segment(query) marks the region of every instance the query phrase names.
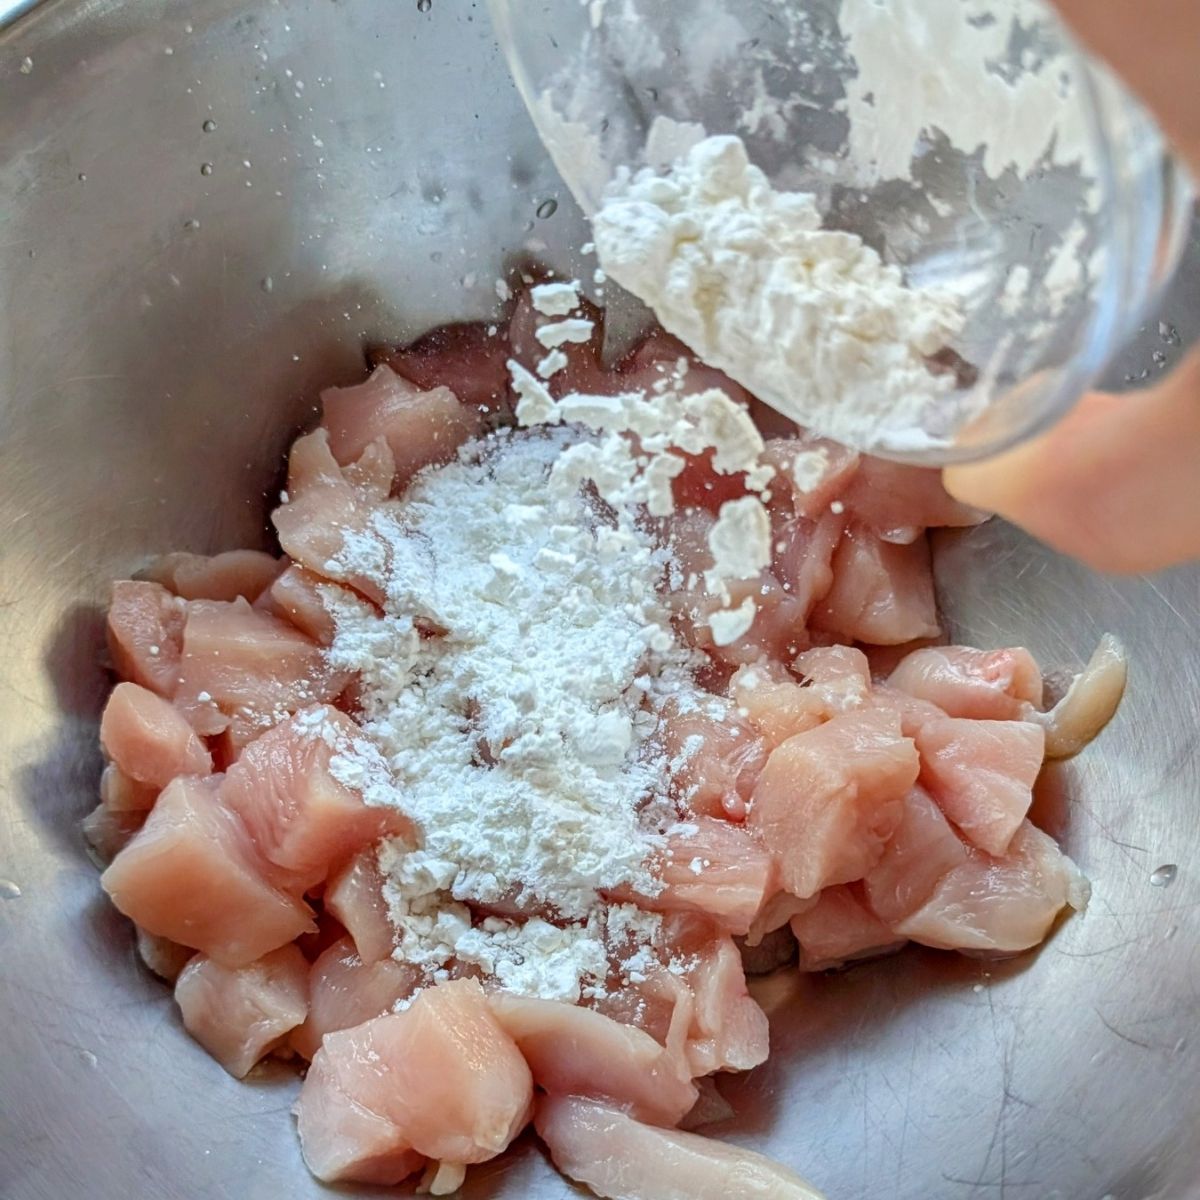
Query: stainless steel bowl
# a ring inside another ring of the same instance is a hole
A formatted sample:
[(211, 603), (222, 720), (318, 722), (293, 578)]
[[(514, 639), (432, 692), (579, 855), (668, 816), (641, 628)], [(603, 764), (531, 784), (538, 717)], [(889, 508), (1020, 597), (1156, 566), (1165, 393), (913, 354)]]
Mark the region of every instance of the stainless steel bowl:
[[(290, 433), (309, 417), (318, 385), (357, 375), (364, 340), (405, 337), (437, 321), (495, 311), (494, 280), (508, 257), (531, 249), (570, 272), (584, 227), (540, 150), (477, 5), (469, 0), (124, 0), (47, 0), (0, 35), (0, 1192), (6, 1200), (324, 1197), (300, 1162), (288, 1112), (296, 1081), (287, 1067), (270, 1068), (248, 1085), (233, 1082), (183, 1035), (168, 992), (136, 964), (129, 930), (101, 897), (76, 824), (93, 802), (99, 766), (95, 720), (108, 682), (99, 663), (106, 582), (163, 549), (213, 550), (265, 540), (264, 504)], [(994, 966), (922, 952), (830, 977), (765, 981), (775, 1051), (769, 1065), (727, 1087), (738, 1117), (714, 1131), (801, 1167), (836, 1199), (1169, 1200), (1200, 1195), (1200, 571), (1116, 583), (1096, 577), (996, 524), (942, 546), (939, 565), (948, 613), (959, 635), (986, 645), (1026, 642), (1045, 663), (1077, 667), (1104, 629), (1125, 639), (1133, 658), (1132, 690), (1115, 724), (1083, 758), (1051, 776), (1038, 806), (1095, 882), (1092, 909), (1063, 927), (1041, 954)], [(1121, 366), (1121, 377), (1152, 371), (1200, 326), (1197, 247), (1176, 293)], [(532, 1144), (473, 1174), (465, 1195), (544, 1198), (572, 1195)]]

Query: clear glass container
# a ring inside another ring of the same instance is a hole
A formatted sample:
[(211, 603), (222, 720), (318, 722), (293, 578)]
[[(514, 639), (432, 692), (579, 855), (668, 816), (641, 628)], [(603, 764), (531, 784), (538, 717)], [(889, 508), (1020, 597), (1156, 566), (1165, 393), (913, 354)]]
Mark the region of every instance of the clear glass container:
[(496, 31), (529, 110), (563, 178), (587, 212), (594, 211), (618, 167), (663, 169), (698, 135), (738, 134), (775, 187), (815, 194), (827, 226), (858, 234), (913, 285), (950, 289), (966, 315), (963, 330), (937, 359), (956, 384), (924, 423), (937, 444), (920, 450), (883, 440), (877, 451), (909, 462), (944, 463), (985, 457), (1047, 428), (1076, 402), (1153, 304), (1182, 251), (1192, 200), (1191, 183), (1151, 118), (1104, 66), (1080, 50), (1051, 9), (1034, 0), (559, 0), (489, 0)]

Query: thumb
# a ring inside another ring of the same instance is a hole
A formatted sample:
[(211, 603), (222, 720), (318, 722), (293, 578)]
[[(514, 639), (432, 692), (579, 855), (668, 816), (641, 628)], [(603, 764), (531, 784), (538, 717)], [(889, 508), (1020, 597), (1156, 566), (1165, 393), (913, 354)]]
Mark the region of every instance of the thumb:
[(1130, 395), (1089, 394), (1063, 421), (1042, 436), (986, 462), (951, 468), (944, 473), (947, 489), (960, 501), (1001, 514), (1058, 550), (1079, 558), (1096, 569), (1122, 573), (1147, 572), (1200, 557), (1200, 354), (1194, 352), (1171, 377), (1152, 389)]

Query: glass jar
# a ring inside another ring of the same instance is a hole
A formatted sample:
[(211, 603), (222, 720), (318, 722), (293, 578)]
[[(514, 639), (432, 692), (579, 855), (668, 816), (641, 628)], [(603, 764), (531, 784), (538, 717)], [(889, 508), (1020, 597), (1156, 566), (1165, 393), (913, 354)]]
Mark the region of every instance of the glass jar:
[(954, 375), (954, 385), (923, 422), (933, 441), (918, 447), (886, 432), (876, 451), (904, 461), (941, 464), (989, 456), (1048, 427), (1080, 398), (1155, 301), (1181, 254), (1192, 201), (1191, 184), (1150, 116), (1105, 66), (1083, 52), (1051, 9), (1037, 0), (619, 0), (534, 5), (527, 0), (488, 0), (495, 27), (527, 106), (564, 180), (590, 214), (618, 167), (663, 169), (701, 135), (737, 134), (775, 187), (814, 194), (828, 227), (855, 233), (901, 271), (908, 286), (942, 288), (953, 295), (965, 318), (962, 330), (930, 366)]

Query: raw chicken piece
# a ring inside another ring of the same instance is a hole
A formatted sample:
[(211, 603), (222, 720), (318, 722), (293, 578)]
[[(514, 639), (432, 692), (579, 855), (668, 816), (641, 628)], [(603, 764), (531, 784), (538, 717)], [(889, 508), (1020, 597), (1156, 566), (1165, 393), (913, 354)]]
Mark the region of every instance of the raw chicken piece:
[(507, 328), (470, 323), (445, 326), (427, 333), (405, 348), (378, 350), (367, 354), (372, 367), (385, 364), (420, 388), (430, 390), (440, 386), (448, 387), (464, 404), (469, 404), (486, 416), (501, 417), (510, 414), (508, 362), (512, 356)]
[(385, 365), (378, 366), (365, 382), (351, 387), (326, 389), (321, 396), (324, 408), (323, 427), (328, 431), (330, 448), (336, 460), (345, 467), (359, 459), (376, 438), (384, 437), (394, 458), (394, 476), (388, 490), (402, 491), (422, 468), (451, 461), (459, 447), (482, 431), (482, 416), (477, 408), (461, 403), (456, 395), (444, 385), (423, 391)]
[(921, 536), (926, 528), (975, 526), (988, 519), (989, 514), (962, 504), (951, 497), (944, 488), (940, 470), (908, 466), (864, 455), (855, 476), (850, 480), (841, 497), (854, 519), (884, 541), (901, 544), (911, 543)]
[(813, 627), (850, 640), (882, 645), (903, 643), (920, 638), (937, 636), (939, 632), (928, 543), (923, 537), (906, 546), (886, 543), (861, 526), (850, 525), (832, 559), (833, 585), (825, 598), (815, 609), (810, 620)]
[(846, 524), (845, 516), (831, 511), (814, 520), (802, 517), (781, 519), (775, 515), (779, 510), (773, 508), (772, 536), (773, 556), (772, 571), (802, 614), (801, 621), (806, 624), (816, 605), (828, 596), (834, 581), (834, 555), (842, 539)]
[(320, 647), (289, 624), (252, 607), (243, 599), (231, 602), (196, 601), (189, 603), (184, 633), (179, 687), (175, 699), (198, 733), (210, 735), (232, 728), (239, 747), (283, 717), (315, 702), (327, 702), (337, 697), (349, 681), (349, 673), (330, 668)]
[(902, 736), (897, 718), (880, 710), (866, 709), (834, 717), (824, 725), (785, 741), (772, 753), (755, 786), (747, 822), (777, 859), (784, 889), (803, 900), (829, 886), (861, 878), (879, 858), (902, 813), (902, 799), (918, 778), (919, 762), (914, 742)]
[[(748, 992), (741, 956), (731, 936), (704, 931), (700, 934), (706, 938), (685, 977), (693, 997), (685, 1051), (686, 1059), (694, 1076), (707, 1075), (720, 1070), (746, 1071), (766, 1061), (769, 1051), (769, 1029), (766, 1015)], [(692, 940), (688, 933), (682, 933), (673, 943), (686, 948)]]
[(903, 735), (914, 739), (925, 725), (946, 719), (946, 713), (935, 705), (893, 688), (888, 684), (876, 684), (872, 691), (870, 702), (872, 706), (895, 716), (900, 722)]
[(336, 1065), (322, 1052), (318, 1052), (308, 1072), (295, 1108), (303, 1157), (313, 1175), (325, 1182), (356, 1182), (380, 1185), (398, 1184), (424, 1167), (425, 1159), (407, 1144), (402, 1130), (391, 1121), (353, 1098), (342, 1086)]
[(871, 691), (871, 680), (869, 663), (864, 653), (856, 648), (836, 645), (827, 647), (815, 647), (797, 656), (792, 669), (805, 683), (822, 705), (824, 715), (830, 717), (864, 707)]
[(741, 820), (767, 756), (767, 747), (750, 726), (737, 717), (728, 703), (715, 697), (687, 710), (670, 702), (664, 709), (660, 735), (671, 764), (672, 789), (693, 814)]
[(327, 607), (322, 589), (349, 595), (345, 590), (296, 564), (291, 564), (273, 583), (264, 597), (270, 602), (266, 610), (288, 621), (304, 634), (323, 647), (327, 647), (332, 643), (335, 632), (334, 619)]
[(186, 604), (155, 582), (119, 581), (113, 585), (112, 598), (107, 617), (108, 646), (116, 672), (123, 679), (137, 683), (168, 699), (174, 695), (178, 684)]
[(133, 683), (120, 683), (111, 693), (100, 723), (100, 740), (106, 754), (125, 776), (136, 783), (160, 790), (178, 775), (209, 775), (212, 770), (211, 756), (189, 724), (173, 705), (148, 689)]
[(638, 1119), (669, 1126), (676, 1124), (695, 1104), (698, 1094), (685, 1063), (642, 1030), (620, 1023), (592, 1010), (554, 1001), (537, 999), (496, 992), (488, 999), (498, 1020), (526, 1058), (536, 1084), (553, 1095), (584, 1095), (607, 1100), (633, 1113)]
[(663, 911), (699, 912), (712, 917), (722, 929), (734, 934), (745, 934), (775, 886), (775, 870), (771, 854), (742, 827), (718, 818), (697, 815), (684, 825), (681, 831), (669, 837), (666, 856), (660, 867), (660, 876), (666, 886), (659, 894), (642, 902), (645, 907)]
[(949, 718), (924, 724), (915, 737), (922, 763), (921, 780), (947, 817), (979, 848), (996, 857), (1004, 854), (1032, 804), (1032, 789), (1043, 763), (1045, 734), (1040, 725), (1022, 721), (976, 721)]
[(100, 865), (107, 865), (126, 847), (145, 822), (146, 812), (137, 810), (113, 810), (102, 800), (80, 823), (84, 836)]
[(171, 592), (185, 600), (201, 599), (223, 601), (232, 601), (241, 597), (253, 603), (284, 570), (285, 562), (264, 552), (240, 549), (207, 556), (189, 553), (172, 553), (159, 558), (143, 573), (144, 577), (161, 584)]
[(815, 521), (829, 513), (831, 506), (838, 501), (859, 470), (860, 454), (837, 443), (800, 430), (798, 436), (771, 439), (767, 443), (762, 459), (776, 469), (776, 477), (772, 484), (773, 502), (785, 505), (791, 515)]
[[(737, 666), (759, 660), (764, 653), (777, 659), (791, 657), (808, 642), (804, 626), (808, 610), (770, 570), (749, 579), (727, 581), (728, 602), (710, 593), (704, 583), (704, 573), (713, 566), (713, 556), (707, 540), (714, 523), (714, 515), (697, 508), (675, 513), (667, 526), (667, 540), (677, 566), (679, 581), (668, 597), (680, 635), (691, 645), (712, 655), (717, 661)], [(736, 608), (748, 597), (754, 601), (756, 613), (749, 631), (730, 645), (716, 646), (710, 622), (713, 613), (725, 607)]]
[[(327, 431), (320, 429), (294, 442), (290, 456), (286, 503), (276, 508), (271, 517), (281, 545), (289, 557), (318, 576), (347, 584), (379, 606), (384, 598), (371, 573), (354, 565), (369, 549), (382, 565), (387, 561), (386, 539), (375, 533), (372, 525), (387, 494), (395, 471), (386, 442), (381, 438), (367, 449), (357, 471), (342, 470), (330, 450)], [(347, 555), (348, 543), (354, 551)]]
[(366, 845), (372, 845), (387, 833), (403, 832), (393, 811), (368, 807), (359, 795), (336, 779), (329, 765), (339, 750), (348, 750), (360, 735), (352, 719), (327, 705), (310, 706), (251, 742), (228, 771), (221, 786), (222, 801), (241, 818), (260, 855), (279, 871), (279, 881), (290, 890), (303, 893), (324, 880), (331, 870)]
[(984, 651), (958, 645), (919, 649), (905, 657), (888, 678), (891, 687), (936, 705), (951, 717), (992, 720), (1014, 720), (1027, 719), (1032, 707), (1041, 704), (1042, 680), (1040, 668), (1026, 649), (1019, 648)]
[(1090, 888), (1076, 866), (1048, 836), (1026, 821), (1017, 831), (1004, 858), (995, 859), (979, 851), (971, 851), (968, 860), (942, 877), (929, 901), (894, 927), (896, 932), (928, 946), (1007, 955), (1029, 949), (1044, 940), (1059, 913), (1068, 906), (1080, 912), (1086, 907)]
[(236, 1078), (242, 1078), (306, 1018), (309, 967), (296, 945), (286, 945), (239, 969), (223, 966), (200, 953), (182, 971), (174, 989), (185, 1028), (223, 1068)]
[(304, 1111), (330, 1082), (357, 1105), (395, 1125), (405, 1143), (420, 1153), (443, 1162), (464, 1164), (486, 1161), (503, 1151), (529, 1120), (532, 1098), (532, 1080), (528, 1066), (514, 1043), (498, 1023), (478, 982), (465, 979), (444, 983), (420, 993), (406, 1010), (377, 1018), (357, 1027), (327, 1034), (302, 1089), (298, 1103), (306, 1158), (309, 1152)]
[(738, 709), (765, 741), (767, 749), (772, 750), (788, 738), (815, 728), (826, 719), (827, 713), (822, 699), (813, 688), (804, 686), (781, 666), (758, 662), (742, 668), (730, 680), (730, 693)]
[(788, 926), (792, 917), (807, 911), (818, 903), (819, 894), (802, 900), (783, 890), (777, 892), (766, 903), (746, 936), (745, 945), (750, 948), (756, 948), (767, 940), (772, 934)]
[(326, 1034), (353, 1027), (391, 1011), (397, 1001), (409, 997), (418, 985), (420, 974), (416, 968), (389, 958), (373, 963), (364, 963), (350, 938), (343, 938), (324, 951), (309, 970), (309, 1007), (307, 1019), (289, 1038), (291, 1046), (305, 1058), (311, 1061)]
[(136, 944), (138, 955), (146, 967), (156, 975), (168, 982), (174, 984), (182, 970), (191, 959), (196, 956), (195, 951), (164, 938), (149, 933), (135, 925)]
[(1114, 636), (1105, 634), (1084, 671), (1075, 678), (1065, 696), (1048, 713), (1031, 715), (1028, 719), (1038, 721), (1046, 730), (1046, 757), (1053, 759), (1068, 758), (1079, 752), (1095, 738), (1115, 715), (1125, 690), (1128, 673), (1128, 661), (1123, 647)]
[(217, 778), (179, 777), (164, 790), (143, 826), (100, 877), (115, 906), (148, 932), (199, 950), (227, 966), (242, 967), (316, 927), (307, 905), (273, 887), (264, 876), (265, 869), (239, 819), (220, 802)]
[(362, 847), (343, 867), (329, 877), (323, 898), (326, 911), (338, 919), (350, 935), (359, 956), (368, 964), (390, 958), (395, 946), (395, 934), (389, 918), (383, 894), (383, 880), (378, 865), (376, 844)]
[(820, 1194), (794, 1172), (757, 1154), (688, 1132), (669, 1131), (640, 1123), (620, 1111), (586, 1099), (550, 1096), (538, 1100), (534, 1123), (558, 1170), (608, 1200), (821, 1200)]
[(887, 924), (894, 926), (926, 903), (943, 877), (968, 861), (970, 852), (936, 804), (922, 788), (916, 786), (905, 796), (901, 821), (885, 847), (883, 856), (863, 879), (865, 895), (872, 911)]
[(161, 789), (156, 786), (139, 783), (131, 779), (114, 763), (108, 763), (102, 773), (100, 783), (100, 796), (105, 806), (113, 814), (136, 813), (142, 816), (152, 807)]
[(854, 960), (886, 954), (906, 945), (906, 939), (896, 935), (863, 901), (856, 885), (840, 885), (821, 892), (816, 905), (791, 919), (791, 929), (800, 946), (800, 969), (812, 972), (839, 967)]

